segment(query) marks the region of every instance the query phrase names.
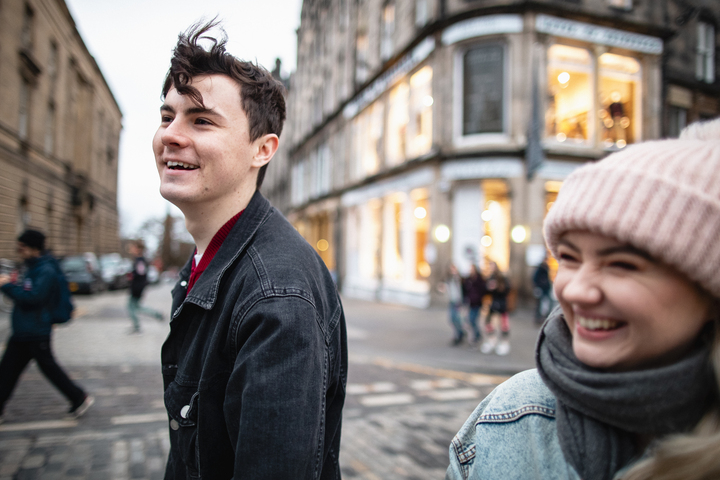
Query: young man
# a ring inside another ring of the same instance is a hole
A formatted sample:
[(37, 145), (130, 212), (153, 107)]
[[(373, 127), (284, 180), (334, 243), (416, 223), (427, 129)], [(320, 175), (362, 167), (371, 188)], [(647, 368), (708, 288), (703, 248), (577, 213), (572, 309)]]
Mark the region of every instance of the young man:
[(156, 310), (141, 305), (140, 302), (144, 290), (147, 284), (148, 263), (144, 256), (144, 243), (140, 240), (136, 240), (129, 245), (129, 253), (134, 257), (133, 264), (132, 278), (130, 288), (130, 296), (128, 304), (128, 311), (133, 323), (133, 328), (130, 334), (140, 334), (141, 330), (138, 315), (140, 313), (153, 317), (160, 322), (163, 318), (162, 313)]
[(17, 252), (26, 265), (27, 269), (21, 284), (13, 283), (9, 275), (0, 275), (0, 290), (14, 301), (12, 316), (12, 332), (0, 365), (0, 423), (4, 422), (2, 416), (5, 404), (11, 395), (21, 374), (31, 359), (35, 359), (41, 371), (70, 402), (69, 414), (77, 418), (84, 414), (94, 402), (93, 397), (88, 395), (72, 381), (56, 362), (52, 354), (51, 345), (51, 335), (52, 329), (51, 310), (59, 299), (59, 266), (52, 256), (44, 254), (45, 234), (35, 230), (27, 230), (18, 237)]
[(160, 193), (184, 212), (187, 228), (196, 243), (196, 251), (181, 272), (173, 293), (171, 330), (162, 350), (165, 402), (169, 417), (171, 447), (165, 476), (167, 480), (197, 478), (220, 479), (340, 479), (338, 459), (347, 367), (345, 320), (340, 300), (330, 275), (319, 256), (258, 191), (266, 167), (276, 151), (285, 116), (284, 89), (265, 69), (239, 60), (225, 52), (225, 39), (213, 40), (210, 52), (197, 45), (215, 25), (195, 26), (179, 37), (164, 85), (160, 125), (152, 144), (161, 181)]

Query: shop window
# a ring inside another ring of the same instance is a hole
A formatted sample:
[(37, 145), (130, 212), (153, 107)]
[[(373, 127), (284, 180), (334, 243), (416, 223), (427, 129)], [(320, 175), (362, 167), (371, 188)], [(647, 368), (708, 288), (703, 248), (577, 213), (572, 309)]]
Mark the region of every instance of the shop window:
[(433, 71), (430, 66), (425, 66), (410, 77), (410, 103), (409, 121), (407, 131), (408, 138), (407, 143), (408, 157), (413, 158), (424, 154), (431, 150), (432, 142), (432, 106), (434, 102), (432, 94), (432, 81)]
[(561, 143), (584, 144), (590, 142), (591, 138), (589, 131), (593, 106), (592, 83), (592, 60), (588, 50), (562, 45), (552, 45), (548, 51), (548, 92), (547, 107), (545, 119), (546, 125), (546, 136)]
[(637, 131), (639, 112), (639, 81), (640, 65), (638, 61), (632, 58), (609, 53), (604, 53), (598, 58), (599, 70), (599, 97), (601, 105), (598, 111), (601, 122), (601, 139), (605, 147), (613, 147), (622, 148), (628, 144), (637, 141)]
[(356, 53), (355, 76), (356, 83), (361, 84), (365, 82), (369, 75), (368, 57), (369, 47), (369, 38), (366, 32), (359, 32), (356, 41)]
[(393, 37), (395, 30), (395, 7), (394, 3), (387, 3), (383, 9), (382, 14), (382, 24), (380, 48), (380, 56), (383, 61), (388, 59), (392, 56), (393, 50)]
[(410, 197), (413, 202), (413, 217), (415, 224), (415, 275), (417, 280), (427, 280), (431, 273), (431, 268), (425, 256), (426, 247), (429, 239), (430, 223), (430, 208), (427, 189), (415, 189), (411, 192)]
[(359, 276), (364, 279), (377, 279), (380, 271), (381, 236), (381, 229), (382, 201), (379, 199), (372, 199), (360, 208), (360, 215), (358, 232), (359, 236), (358, 241), (358, 268)]
[(510, 203), (507, 183), (503, 180), (492, 179), (482, 181), (481, 185), (485, 201), (485, 207), (481, 215), (484, 225), (484, 234), (480, 241), (485, 250), (485, 260), (495, 262), (502, 271), (507, 271), (509, 267), (510, 245)]
[[(598, 138), (605, 148), (622, 148), (628, 144), (638, 141), (640, 136), (640, 90), (641, 68), (636, 59), (611, 53), (601, 54), (596, 61), (587, 49), (554, 44), (548, 50), (548, 93), (545, 119), (547, 140), (564, 144), (593, 146)], [(598, 72), (598, 85), (594, 85), (593, 78), (596, 67)]]
[(609, 6), (616, 9), (621, 10), (632, 10), (633, 6), (633, 0), (607, 0)]
[(46, 154), (50, 155), (54, 153), (55, 124), (55, 119), (56, 111), (54, 102), (51, 100), (48, 105), (45, 121), (45, 126), (44, 149)]
[(461, 79), (463, 84), (457, 86), (457, 90), (462, 92), (457, 108), (461, 111), (460, 117), (456, 122), (456, 135), (465, 138), (481, 135), (504, 133), (506, 124), (505, 105), (506, 92), (505, 87), (505, 49), (503, 45), (491, 44), (474, 46), (463, 52), (455, 66), (462, 70), (456, 74), (456, 78)]
[(382, 146), (384, 105), (380, 102), (375, 102), (356, 117), (353, 123), (355, 141), (354, 144), (354, 163), (355, 167), (354, 176), (355, 179), (362, 179), (377, 172), (379, 168), (380, 150)]
[(668, 137), (673, 138), (677, 138), (682, 130), (687, 126), (687, 109), (676, 106), (670, 106), (668, 110)]
[(332, 227), (332, 223), (327, 211), (315, 216), (310, 219), (310, 230), (309, 235), (304, 238), (313, 246), (330, 271), (334, 270), (335, 266), (332, 244), (332, 238), (333, 234)]
[(402, 82), (390, 91), (388, 102), (387, 137), (386, 151), (385, 153), (387, 166), (393, 166), (398, 164), (405, 160), (407, 151), (406, 144), (407, 128), (409, 121), (409, 95), (410, 89), (407, 82)]
[(383, 236), (383, 278), (401, 281), (404, 276), (404, 264), (402, 258), (402, 213), (404, 202), (407, 202), (407, 195), (401, 192), (399, 192), (385, 197), (384, 208)]
[(429, 15), (429, 0), (415, 0), (415, 24), (417, 27), (421, 27), (425, 26), (428, 21)]
[[(557, 198), (558, 194), (563, 183), (562, 181), (556, 181), (553, 180), (545, 182), (545, 216), (549, 212)], [(558, 268), (558, 263), (549, 250), (546, 252), (546, 256), (551, 278), (554, 279)]]
[(697, 43), (696, 66), (696, 78), (701, 81), (708, 83), (714, 83), (715, 79), (715, 66), (714, 62), (715, 52), (715, 30), (714, 26), (708, 23), (700, 21), (697, 26)]
[(28, 136), (30, 102), (30, 85), (25, 80), (21, 80), (20, 87), (18, 121), (18, 135), (21, 140), (26, 140)]

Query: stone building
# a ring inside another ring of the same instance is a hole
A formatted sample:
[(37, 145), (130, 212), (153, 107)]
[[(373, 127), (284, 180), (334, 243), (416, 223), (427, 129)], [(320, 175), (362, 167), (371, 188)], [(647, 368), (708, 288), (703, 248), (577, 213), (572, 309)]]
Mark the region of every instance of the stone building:
[(97, 64), (88, 51), (63, 0), (5, 0), (0, 3), (0, 110), (3, 114), (0, 118), (0, 258), (15, 258), (15, 239), (18, 233), (28, 227), (43, 230), (48, 237), (48, 246), (57, 255), (84, 252), (106, 253), (119, 250), (117, 195), (118, 148), (122, 116), (120, 109)]
[(718, 82), (715, 63), (720, 3), (689, 0), (540, 0), (534, 1), (454, 0), (305, 0), (298, 35), (297, 70), (291, 79), (283, 157), (268, 169), (267, 192), (335, 273), (343, 293), (350, 296), (423, 306), (431, 303), (451, 261), (465, 274), (472, 263), (497, 262), (521, 295), (529, 296), (531, 272), (546, 253), (540, 225), (564, 180), (578, 166), (639, 141), (675, 135), (687, 122), (720, 115)]

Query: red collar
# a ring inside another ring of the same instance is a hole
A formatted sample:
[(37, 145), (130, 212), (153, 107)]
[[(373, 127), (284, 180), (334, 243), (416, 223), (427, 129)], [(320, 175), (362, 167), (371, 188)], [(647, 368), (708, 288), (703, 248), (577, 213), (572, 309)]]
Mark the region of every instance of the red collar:
[(225, 223), (216, 233), (209, 244), (200, 261), (199, 265), (196, 265), (195, 258), (193, 257), (191, 270), (188, 282), (187, 293), (189, 293), (193, 286), (210, 263), (237, 221), (245, 210), (242, 210)]

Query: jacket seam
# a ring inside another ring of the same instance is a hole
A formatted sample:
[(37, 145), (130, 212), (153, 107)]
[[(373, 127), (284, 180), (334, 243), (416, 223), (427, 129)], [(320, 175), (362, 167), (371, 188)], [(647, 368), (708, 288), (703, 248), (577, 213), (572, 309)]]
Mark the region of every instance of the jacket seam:
[(513, 422), (527, 415), (540, 415), (555, 419), (555, 409), (538, 405), (529, 405), (508, 412), (492, 414), (486, 413), (480, 416), (476, 422), (476, 425), (484, 423), (506, 423)]

